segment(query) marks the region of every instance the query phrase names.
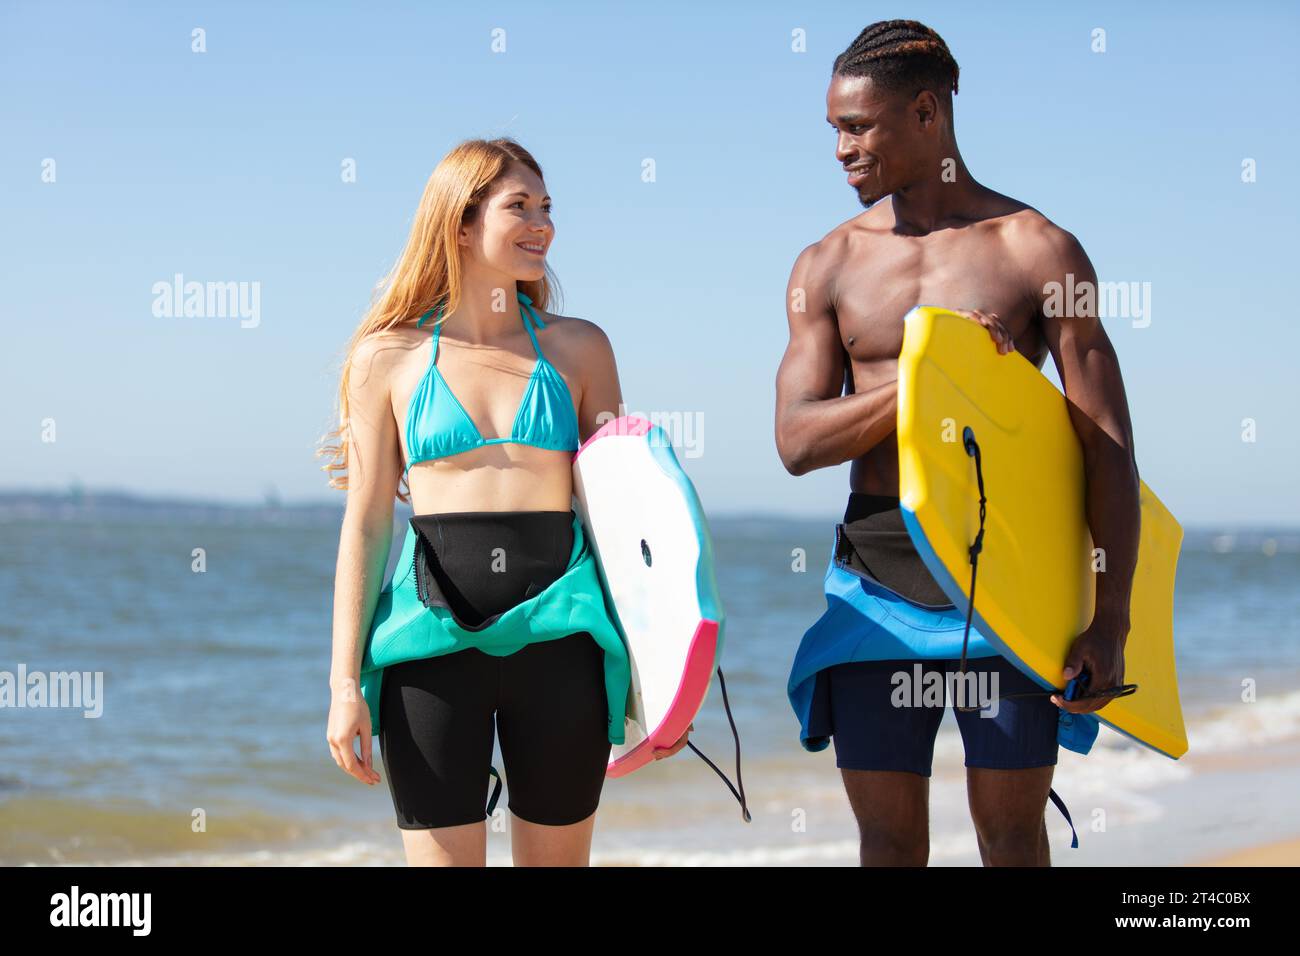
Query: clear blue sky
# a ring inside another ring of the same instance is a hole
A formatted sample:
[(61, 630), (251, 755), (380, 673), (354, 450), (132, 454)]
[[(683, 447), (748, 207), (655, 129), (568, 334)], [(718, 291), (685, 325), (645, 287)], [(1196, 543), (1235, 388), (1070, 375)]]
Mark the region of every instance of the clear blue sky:
[[(512, 134), (540, 158), (557, 208), (552, 263), (563, 285), (565, 313), (597, 321), (613, 339), (630, 408), (700, 415), (703, 455), (684, 460), (709, 510), (839, 515), (847, 492), (847, 465), (794, 479), (781, 468), (773, 443), (773, 377), (786, 340), (784, 288), (797, 251), (861, 209), (837, 166), (823, 104), (831, 61), (872, 19), (919, 18), (942, 33), (962, 68), (956, 131), (968, 166), (983, 183), (1028, 202), (1082, 239), (1102, 279), (1152, 282), (1152, 325), (1107, 324), (1122, 361), (1143, 477), (1185, 523), (1300, 523), (1300, 325), (1292, 302), (1300, 192), (1295, 169), (1300, 24), (1293, 3), (1045, 4), (898, 3), (648, 4), (358, 4), (156, 3), (5, 3), (0, 9), (0, 275), (4, 281), (0, 449), (2, 489), (102, 488), (255, 501), (272, 487), (287, 501), (330, 497), (311, 450), (331, 421), (340, 351), (403, 242), (423, 184), (442, 153), (465, 136)], [(260, 283), (260, 325), (243, 329), (236, 318), (156, 318), (152, 286), (180, 272), (189, 280)], [(1257, 161), (1258, 182), (1241, 183), (1242, 159)], [(657, 183), (640, 181), (643, 158), (657, 161)], [(193, 28), (205, 29), (207, 53), (190, 52)], [(1091, 52), (1091, 30), (1106, 29), (1106, 53)], [(1241, 419), (1256, 419), (1257, 441), (1241, 441)], [(492, 29), (506, 30), (506, 53), (491, 52)], [(807, 53), (791, 52), (793, 29), (806, 30)], [(341, 182), (341, 163), (356, 160), (358, 182)], [(44, 419), (55, 419), (57, 441), (41, 442)], [(56, 161), (56, 183), (41, 182), (47, 159)]]

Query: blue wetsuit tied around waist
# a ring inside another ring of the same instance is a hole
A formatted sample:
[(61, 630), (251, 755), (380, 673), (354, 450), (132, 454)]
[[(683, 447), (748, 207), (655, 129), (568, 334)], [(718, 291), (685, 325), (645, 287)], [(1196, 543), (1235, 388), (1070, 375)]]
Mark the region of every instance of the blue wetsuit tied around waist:
[[(829, 737), (819, 730), (818, 674), (833, 666), (858, 661), (960, 659), (967, 618), (951, 603), (924, 607), (871, 577), (852, 568), (851, 549), (843, 524), (836, 526), (835, 539), (824, 578), (827, 610), (805, 633), (796, 652), (787, 686), (788, 697), (800, 725), (800, 741), (805, 750), (819, 751), (828, 747)], [(1060, 746), (1083, 755), (1089, 753), (1097, 735), (1099, 722), (1093, 715), (1076, 715), (1060, 710), (1057, 739)], [(974, 659), (1000, 656), (998, 651), (972, 626), (965, 657)]]
[[(834, 737), (839, 768), (867, 770), (909, 770), (928, 776), (934, 740), (942, 710), (901, 706), (891, 700), (896, 671), (908, 673), (907, 662), (947, 662), (955, 672), (968, 659), (978, 661), (969, 671), (1005, 680), (1017, 693), (994, 692), (1001, 715), (988, 706), (956, 708), (969, 767), (1016, 769), (1056, 764), (1056, 746), (1087, 754), (1096, 738), (1099, 722), (1092, 714), (1075, 715), (1056, 708), (1027, 676), (1019, 673), (973, 625), (967, 638), (967, 616), (943, 595), (910, 542), (895, 497), (853, 493), (843, 523), (838, 525), (823, 583), (827, 609), (805, 633), (796, 652), (787, 686), (788, 697), (800, 725), (800, 743), (808, 751), (823, 751)], [(1048, 795), (1074, 829), (1067, 809), (1053, 789)], [(881, 668), (868, 666), (872, 662), (889, 662)], [(1074, 832), (1071, 847), (1079, 846)]]

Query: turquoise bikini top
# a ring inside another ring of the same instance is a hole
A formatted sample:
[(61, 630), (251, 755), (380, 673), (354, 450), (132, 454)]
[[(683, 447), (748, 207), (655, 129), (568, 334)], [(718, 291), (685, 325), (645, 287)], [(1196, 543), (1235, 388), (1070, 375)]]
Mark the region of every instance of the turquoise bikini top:
[[(429, 367), (413, 393), (408, 404), (405, 428), (407, 449), (411, 457), (405, 470), (420, 462), (452, 456), (485, 445), (515, 443), (555, 450), (574, 451), (579, 448), (579, 430), (572, 397), (562, 375), (544, 358), (529, 318), (540, 328), (546, 327), (531, 307), (531, 298), (518, 291), (521, 317), (538, 356), (508, 437), (485, 439), (437, 369), (436, 363), (441, 325), (436, 321)], [(419, 328), (436, 311), (431, 309), (416, 323)], [(440, 317), (443, 306), (436, 309)]]

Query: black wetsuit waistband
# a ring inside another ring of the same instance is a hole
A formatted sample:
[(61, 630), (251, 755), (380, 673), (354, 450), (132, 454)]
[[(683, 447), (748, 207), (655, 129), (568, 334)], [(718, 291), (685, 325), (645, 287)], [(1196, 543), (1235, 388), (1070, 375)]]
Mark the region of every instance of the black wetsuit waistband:
[(951, 607), (952, 603), (930, 573), (911, 539), (902, 515), (899, 496), (851, 492), (845, 512), (843, 524), (844, 535), (847, 539), (846, 557), (848, 565), (913, 602), (938, 607)]
[(476, 626), (546, 589), (566, 571), (574, 542), (574, 511), (459, 512), (411, 516), (410, 522), (426, 545), (430, 571), (454, 615), (463, 625)]
[(867, 493), (851, 492), (848, 501), (843, 519), (846, 524), (860, 520), (882, 512), (899, 509), (901, 501), (900, 496), (880, 495)]

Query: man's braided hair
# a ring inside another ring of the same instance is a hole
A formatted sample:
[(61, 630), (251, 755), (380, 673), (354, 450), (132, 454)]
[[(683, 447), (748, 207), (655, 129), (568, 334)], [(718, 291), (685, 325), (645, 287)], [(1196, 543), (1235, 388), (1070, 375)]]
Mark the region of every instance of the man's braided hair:
[(875, 23), (864, 29), (842, 54), (834, 60), (833, 75), (853, 77), (869, 77), (876, 83), (888, 90), (912, 96), (926, 88), (942, 98), (957, 93), (959, 68), (943, 39), (932, 29), (919, 22), (910, 20), (889, 20)]

